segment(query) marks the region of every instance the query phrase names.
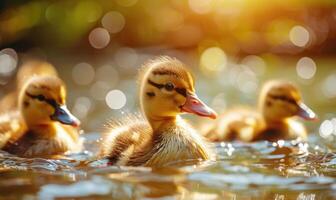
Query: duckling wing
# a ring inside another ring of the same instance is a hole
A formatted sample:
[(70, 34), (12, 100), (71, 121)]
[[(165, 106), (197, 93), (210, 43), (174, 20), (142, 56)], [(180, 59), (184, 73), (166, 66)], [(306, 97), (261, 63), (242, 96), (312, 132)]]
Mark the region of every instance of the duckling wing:
[(238, 108), (228, 111), (222, 115), (216, 124), (212, 127), (209, 130), (205, 135), (210, 141), (216, 141), (214, 142), (223, 141), (229, 141), (237, 139), (245, 141), (250, 141), (254, 138), (257, 131), (261, 126), (261, 118), (260, 114), (253, 110), (246, 108)]
[(129, 115), (124, 117), (120, 120), (116, 120), (112, 121), (107, 125), (108, 131), (104, 134), (103, 139), (101, 145), (101, 149), (100, 156), (106, 157), (110, 160), (111, 164), (124, 165), (129, 165), (136, 166), (144, 164), (150, 157), (149, 153), (152, 148), (152, 132), (151, 128), (146, 120), (140, 115)]
[(22, 136), (26, 131), (26, 126), (19, 112), (10, 112), (12, 113), (7, 113), (0, 116), (0, 147), (1, 149), (5, 148), (5, 147), (15, 143), (18, 139), (22, 137)]

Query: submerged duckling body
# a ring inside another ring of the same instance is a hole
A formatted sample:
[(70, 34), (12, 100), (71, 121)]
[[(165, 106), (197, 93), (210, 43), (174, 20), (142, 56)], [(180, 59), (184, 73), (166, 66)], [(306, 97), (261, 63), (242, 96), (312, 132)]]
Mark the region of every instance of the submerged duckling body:
[(212, 141), (224, 141), (239, 140), (249, 142), (259, 140), (264, 140), (275, 141), (281, 139), (294, 139), (298, 138), (305, 139), (307, 138), (307, 132), (303, 124), (293, 118), (298, 116), (306, 120), (313, 120), (317, 119), (316, 114), (303, 103), (299, 90), (291, 83), (284, 81), (270, 81), (264, 85), (259, 98), (259, 109), (258, 111), (251, 109), (241, 108), (231, 110), (223, 114), (215, 124), (211, 126), (205, 133), (205, 136)]
[(167, 165), (175, 162), (189, 160), (206, 160), (210, 159), (212, 153), (203, 137), (199, 134), (179, 116), (184, 112), (193, 113), (202, 116), (216, 118), (215, 112), (198, 99), (195, 93), (193, 78), (183, 63), (175, 59), (167, 57), (160, 57), (144, 65), (140, 78), (140, 101), (141, 107), (144, 117), (128, 116), (121, 120), (112, 122), (110, 126), (110, 131), (107, 132), (103, 140), (101, 151), (101, 156), (109, 159), (112, 164), (121, 165), (140, 166), (149, 166), (154, 167)]
[(62, 154), (68, 151), (79, 150), (80, 146), (78, 138), (78, 130), (79, 122), (67, 109), (65, 103), (66, 92), (64, 84), (59, 78), (52, 76), (37, 76), (32, 78), (23, 86), (19, 96), (19, 110), (8, 112), (0, 116), (0, 148), (13, 154), (24, 157), (47, 157)]

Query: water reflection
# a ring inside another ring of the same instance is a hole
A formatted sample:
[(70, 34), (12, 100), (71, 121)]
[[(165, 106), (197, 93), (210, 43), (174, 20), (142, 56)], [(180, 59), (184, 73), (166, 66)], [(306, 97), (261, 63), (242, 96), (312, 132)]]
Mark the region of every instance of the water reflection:
[[(336, 184), (336, 154), (331, 153), (331, 149), (320, 140), (312, 137), (308, 143), (297, 141), (262, 142), (247, 144), (237, 142), (231, 143), (218, 143), (216, 147), (218, 154), (217, 161), (212, 161), (201, 164), (178, 168), (174, 167), (156, 169), (152, 168), (107, 166), (108, 160), (94, 160), (99, 140), (97, 134), (87, 134), (85, 145), (91, 147), (89, 151), (69, 155), (65, 158), (59, 159), (31, 159), (19, 158), (1, 151), (0, 158), (0, 174), (3, 178), (0, 182), (0, 197), (20, 198), (29, 196), (33, 198), (46, 199), (69, 198), (78, 199), (82, 198), (97, 199), (197, 199), (330, 199), (335, 196)], [(14, 192), (21, 188), (26, 188), (20, 193)]]

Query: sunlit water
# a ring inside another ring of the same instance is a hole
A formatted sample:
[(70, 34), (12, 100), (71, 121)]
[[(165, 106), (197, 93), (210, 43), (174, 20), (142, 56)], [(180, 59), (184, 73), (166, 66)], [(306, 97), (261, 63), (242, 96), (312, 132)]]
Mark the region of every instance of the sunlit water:
[(333, 142), (323, 141), (317, 137), (311, 137), (308, 143), (296, 141), (278, 141), (277, 143), (263, 142), (249, 144), (237, 143), (217, 143), (218, 161), (210, 161), (198, 166), (191, 166), (180, 168), (172, 168), (154, 169), (138, 167), (123, 167), (107, 166), (105, 160), (93, 160), (98, 147), (97, 134), (85, 135), (87, 151), (76, 154), (68, 155), (68, 159), (61, 159), (57, 160), (36, 158), (37, 159), (26, 159), (15, 157), (4, 152), (0, 152), (0, 199), (41, 199), (45, 200), (54, 199), (195, 199), (199, 200), (228, 199), (234, 200), (239, 199), (247, 200), (252, 199), (273, 199), (278, 200), (293, 199), (304, 200), (327, 199), (336, 199), (336, 154), (332, 153), (334, 148)]

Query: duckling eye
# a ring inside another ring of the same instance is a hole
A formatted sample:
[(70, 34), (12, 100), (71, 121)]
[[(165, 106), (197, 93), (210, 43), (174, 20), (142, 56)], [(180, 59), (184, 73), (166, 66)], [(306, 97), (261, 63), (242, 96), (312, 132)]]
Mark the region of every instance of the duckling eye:
[(174, 90), (175, 86), (171, 83), (170, 82), (166, 84), (165, 83), (165, 88), (167, 91), (171, 91)]
[(45, 99), (46, 98), (42, 95), (37, 95), (36, 98), (40, 101), (44, 101)]

